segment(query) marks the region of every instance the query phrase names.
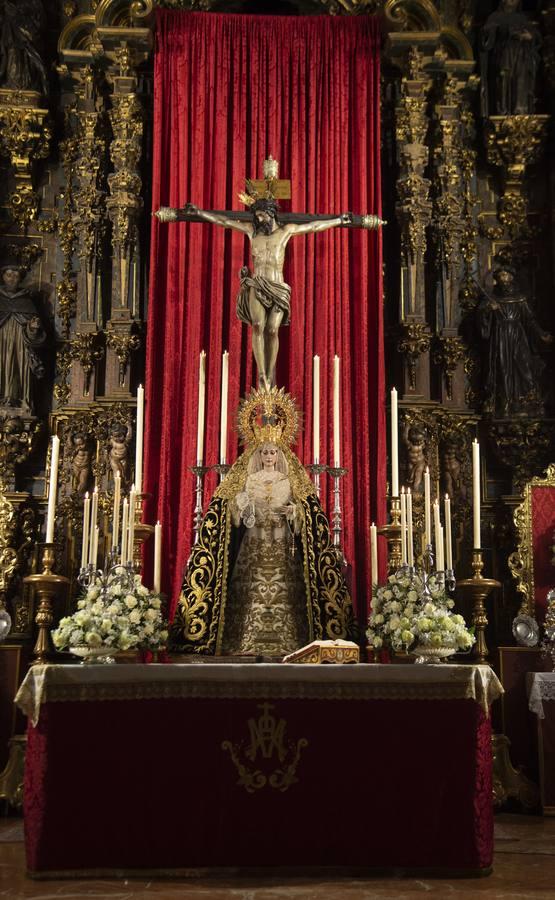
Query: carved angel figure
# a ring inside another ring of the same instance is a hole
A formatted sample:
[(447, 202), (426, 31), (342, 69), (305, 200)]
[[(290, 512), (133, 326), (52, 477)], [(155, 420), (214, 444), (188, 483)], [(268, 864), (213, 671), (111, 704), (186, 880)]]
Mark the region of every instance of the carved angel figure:
[(130, 447), (132, 435), (132, 430), (130, 424), (119, 422), (114, 422), (111, 427), (108, 445), (108, 461), (114, 478), (119, 473), (121, 480), (122, 489), (126, 490), (130, 482)]
[(76, 433), (72, 439), (71, 469), (72, 483), (72, 490), (79, 494), (84, 495), (91, 485), (92, 477), (92, 473), (93, 451), (88, 436), (83, 433)]

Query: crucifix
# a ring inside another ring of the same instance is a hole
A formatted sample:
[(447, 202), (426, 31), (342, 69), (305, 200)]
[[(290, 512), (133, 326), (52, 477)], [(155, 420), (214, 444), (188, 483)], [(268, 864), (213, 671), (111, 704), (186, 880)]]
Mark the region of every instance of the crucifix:
[(192, 222), (207, 222), (239, 231), (247, 235), (251, 244), (252, 270), (244, 266), (240, 272), (240, 291), (237, 298), (237, 314), (240, 320), (252, 326), (252, 348), (258, 371), (259, 385), (269, 390), (275, 383), (275, 372), (279, 343), (279, 326), (289, 324), (291, 287), (283, 281), (283, 269), (286, 246), (291, 236), (322, 231), (335, 227), (345, 226), (375, 229), (386, 223), (375, 215), (355, 215), (348, 213), (337, 215), (317, 215), (279, 212), (277, 200), (291, 198), (290, 181), (278, 180), (278, 163), (270, 156), (264, 163), (262, 181), (247, 180), (245, 193), (239, 195), (242, 201), (250, 208), (246, 211), (228, 211), (202, 210), (190, 203), (181, 209), (161, 207), (155, 214), (161, 222), (187, 221)]

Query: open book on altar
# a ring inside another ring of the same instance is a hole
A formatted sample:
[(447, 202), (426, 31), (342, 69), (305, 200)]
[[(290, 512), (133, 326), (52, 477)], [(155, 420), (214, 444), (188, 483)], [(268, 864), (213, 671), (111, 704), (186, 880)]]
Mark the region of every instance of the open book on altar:
[(283, 658), (283, 663), (334, 663), (339, 664), (356, 663), (360, 661), (359, 645), (351, 641), (338, 639), (336, 640), (316, 640), (288, 655)]

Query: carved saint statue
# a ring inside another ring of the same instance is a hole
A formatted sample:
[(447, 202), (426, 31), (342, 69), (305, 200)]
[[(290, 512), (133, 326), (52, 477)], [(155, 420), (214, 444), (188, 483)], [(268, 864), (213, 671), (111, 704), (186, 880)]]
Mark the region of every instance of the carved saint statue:
[(525, 296), (515, 283), (515, 270), (506, 264), (494, 272), (494, 288), (492, 296), (483, 292), (483, 299), (478, 308), (479, 321), (482, 337), (489, 342), (489, 363), (485, 387), (485, 411), (502, 416), (534, 414), (541, 410), (539, 382), (544, 363), (537, 353), (547, 344), (552, 343), (553, 337), (539, 326)]
[(520, 8), (520, 0), (501, 0), (498, 10), (489, 16), (481, 32), (481, 104), (483, 116), (502, 115), (524, 115), (534, 113), (536, 75), (540, 59), (541, 36), (537, 28)]
[(263, 427), (235, 463), (214, 494), (200, 528), (199, 539), (193, 548), (186, 569), (181, 596), (173, 626), (172, 645), (178, 651), (203, 654), (283, 656), (316, 639), (353, 639), (355, 627), (351, 601), (331, 539), (328, 523), (306, 471), (275, 428)]
[(35, 350), (44, 345), (46, 338), (34, 301), (28, 289), (20, 287), (22, 269), (17, 261), (7, 261), (0, 268), (0, 407), (18, 408), (22, 413), (30, 414), (34, 413), (33, 390), (33, 378), (43, 378), (44, 366)]
[(245, 266), (240, 271), (241, 288), (237, 300), (237, 314), (240, 320), (252, 326), (252, 347), (259, 374), (259, 385), (268, 389), (275, 384), (275, 371), (279, 345), (278, 327), (289, 324), (291, 288), (284, 280), (283, 271), (286, 247), (291, 237), (300, 234), (314, 233), (343, 225), (352, 225), (365, 228), (376, 228), (385, 223), (376, 215), (353, 216), (352, 212), (334, 216), (299, 215), (290, 213), (280, 216), (273, 190), (277, 180), (277, 161), (270, 158), (264, 162), (265, 173), (273, 173), (265, 176), (267, 189), (262, 198), (251, 182), (246, 182), (249, 193), (239, 195), (250, 208), (250, 217), (240, 213), (202, 210), (189, 203), (183, 210), (162, 207), (154, 214), (163, 222), (196, 219), (239, 231), (248, 236), (251, 246), (252, 272)]
[(0, 0), (0, 87), (17, 90), (34, 90), (46, 94), (48, 90), (46, 70), (39, 49), (41, 45), (45, 22), (44, 10), (41, 0)]

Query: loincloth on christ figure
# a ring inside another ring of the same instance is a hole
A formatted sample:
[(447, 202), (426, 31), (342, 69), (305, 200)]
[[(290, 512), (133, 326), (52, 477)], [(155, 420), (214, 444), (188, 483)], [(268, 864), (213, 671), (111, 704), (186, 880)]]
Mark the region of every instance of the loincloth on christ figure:
[(283, 282), (276, 282), (259, 275), (252, 275), (249, 271), (248, 274), (241, 277), (241, 288), (237, 298), (237, 314), (239, 319), (248, 325), (252, 325), (249, 303), (250, 290), (254, 289), (256, 298), (266, 310), (270, 311), (275, 307), (284, 314), (281, 325), (288, 325), (290, 321), (290, 305), (291, 287)]

